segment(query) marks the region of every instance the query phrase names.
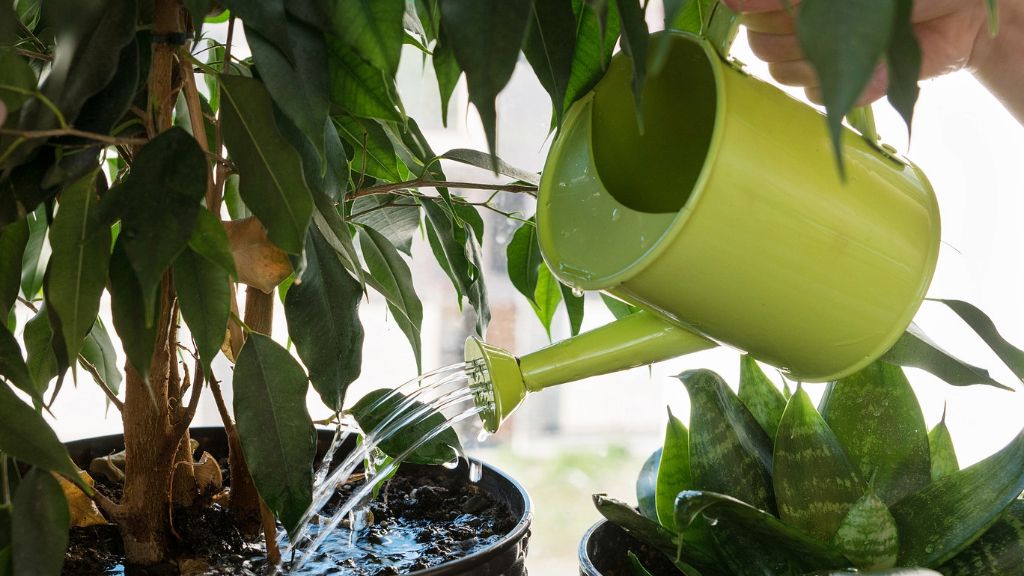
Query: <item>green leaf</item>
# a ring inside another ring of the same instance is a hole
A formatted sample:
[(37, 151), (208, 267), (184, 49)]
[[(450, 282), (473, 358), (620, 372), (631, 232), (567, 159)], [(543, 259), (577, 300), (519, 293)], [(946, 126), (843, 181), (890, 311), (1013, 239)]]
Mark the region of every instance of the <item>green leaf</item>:
[(527, 222), (522, 224), (513, 235), (506, 249), (507, 271), (510, 280), (514, 287), (533, 304), (536, 305), (535, 298), (540, 269), (544, 264), (537, 237), (537, 231), (533, 217)]
[(462, 74), (462, 70), (457, 61), (443, 29), (434, 47), (433, 51), (432, 62), (438, 84), (439, 94), (441, 102), (442, 123), (447, 128), (447, 121), (448, 109), (451, 96)]
[(248, 335), (236, 361), (233, 383), (234, 393), (233, 406), (245, 459), (261, 497), (293, 537), (305, 511), (312, 501), (313, 464), (316, 448), (314, 427), (306, 407), (307, 378), (300, 365), (288, 352), (267, 336), (253, 332)]
[(1024, 556), (1024, 500), (1018, 499), (1011, 504), (1009, 510), (990, 528), (967, 548), (939, 567), (940, 572), (947, 576), (1002, 576), (1019, 573), (1021, 569), (1020, 559)]
[(22, 339), (26, 349), (26, 365), (32, 380), (35, 384), (40, 395), (46, 390), (50, 381), (58, 375), (58, 362), (52, 346), (52, 340), (53, 334), (48, 317), (45, 302), (36, 314), (26, 323)]
[(873, 572), (893, 567), (896, 563), (899, 546), (896, 524), (885, 503), (870, 489), (865, 495), (852, 506), (834, 536), (832, 542), (856, 567), (865, 571)]
[(222, 3), (227, 6), (235, 16), (239, 18), (249, 27), (253, 28), (272, 43), (290, 61), (294, 61), (294, 56), (291, 52), (291, 42), (289, 36), (289, 27), (282, 25), (286, 18), (286, 10), (287, 2), (283, 0), (226, 0)]
[(420, 207), (414, 200), (391, 194), (376, 194), (356, 198), (352, 205), (350, 220), (373, 229), (385, 237), (399, 250), (411, 256), (411, 246), (413, 237), (420, 224)]
[(375, 122), (342, 115), (334, 117), (341, 136), (356, 150), (351, 159), (351, 168), (354, 176), (362, 174), (378, 179), (390, 182), (399, 182), (404, 179), (399, 169), (399, 161), (391, 141), (379, 124)]
[(641, 515), (630, 506), (622, 502), (609, 498), (601, 494), (594, 494), (593, 499), (596, 508), (607, 520), (615, 524), (635, 538), (650, 545), (657, 550), (668, 557), (674, 559), (676, 555), (676, 545), (673, 541), (673, 535), (669, 530)]
[(203, 207), (198, 213), (195, 228), (188, 242), (188, 247), (197, 254), (215, 264), (232, 277), (237, 277), (237, 274), (226, 231), (219, 218)]
[(653, 521), (658, 522), (658, 513), (656, 502), (657, 479), (659, 474), (659, 467), (663, 452), (663, 448), (657, 448), (645, 461), (636, 482), (636, 492), (639, 512), (645, 517)]
[(335, 252), (343, 265), (353, 276), (363, 289), (367, 280), (358, 259), (352, 237), (352, 229), (342, 218), (338, 210), (325, 194), (316, 192), (313, 199), (316, 206), (314, 214), (314, 221), (316, 229), (323, 235), (329, 245)]
[[(165, 272), (175, 258), (187, 245), (195, 229), (201, 201), (206, 191), (208, 167), (206, 157), (194, 139), (182, 129), (175, 127), (164, 132), (148, 143), (135, 157), (131, 172), (122, 185), (111, 190), (102, 202), (115, 201), (120, 209), (121, 225), (119, 240), (138, 280), (148, 313), (154, 311), (157, 290)], [(146, 317), (147, 326), (153, 320), (151, 315)]]
[(207, 259), (186, 246), (173, 263), (173, 280), (183, 318), (189, 329), (205, 368), (208, 372), (214, 358), (220, 350), (224, 341), (231, 304), (231, 280), (229, 274), (216, 263)]
[(330, 75), (332, 103), (348, 113), (365, 118), (374, 118), (398, 122), (404, 122), (404, 114), (399, 107), (398, 94), (393, 77), (386, 77), (383, 72), (364, 59), (344, 42), (338, 38), (330, 37), (328, 41), (329, 56), (328, 61)]
[(319, 230), (311, 229), (308, 233), (305, 256), (306, 266), (300, 278), (289, 289), (285, 299), (285, 312), (290, 336), (300, 357), (308, 369), (311, 382), (325, 404), (334, 411), (341, 410), (347, 386), (358, 377), (361, 368), (363, 329), (358, 316), (358, 305), (363, 294), (360, 284), (346, 271), (338, 257)]
[(397, 73), (404, 33), (403, 21), (406, 10), (405, 0), (343, 0), (334, 3), (334, 11), (332, 15), (332, 29), (337, 36), (355, 50), (360, 56), (390, 77), (394, 77)]
[(26, 245), (22, 262), (21, 283), (22, 295), (27, 299), (32, 300), (37, 296), (42, 287), (44, 274), (50, 255), (50, 249), (46, 240), (48, 228), (45, 205), (40, 207), (25, 217), (29, 227), (29, 237)]
[[(873, 571), (870, 573), (874, 576), (944, 576), (938, 572), (932, 570), (920, 568), (895, 568), (897, 569)], [(815, 572), (813, 576), (858, 576), (863, 572), (845, 571), (834, 570), (825, 572)]]
[(26, 95), (35, 91), (37, 81), (36, 76), (28, 62), (17, 54), (13, 48), (7, 47), (0, 47), (0, 98), (6, 106), (8, 114), (15, 113), (30, 96)]
[(240, 177), (239, 192), (246, 205), (266, 227), (271, 241), (287, 253), (300, 254), (314, 205), (304, 177), (301, 160), (298, 154), (283, 138), (275, 125), (272, 104), (267, 92), (258, 80), (236, 76), (222, 76), (223, 99), (222, 110), (222, 128), (225, 142), (238, 169)]
[(550, 341), (551, 335), (551, 324), (558, 306), (562, 299), (560, 286), (546, 265), (540, 267), (534, 297), (531, 303), (535, 313), (543, 326)]
[(842, 119), (854, 106), (871, 79), (880, 60), (889, 45), (896, 13), (896, 0), (806, 0), (798, 7), (797, 34), (802, 50), (816, 71), (821, 84), (822, 97), (828, 114), (828, 123), (839, 170), (843, 171), (841, 151)]
[(148, 306), (144, 298), (137, 278), (125, 254), (122, 234), (115, 243), (110, 260), (110, 280), (111, 308), (114, 327), (123, 346), (127, 359), (135, 369), (144, 379), (148, 379), (151, 359), (155, 346), (157, 327), (155, 322), (148, 327), (145, 318), (155, 316), (154, 307)]
[(53, 252), (48, 265), (45, 296), (51, 312), (60, 319), (62, 339), (68, 359), (77, 357), (82, 341), (89, 332), (99, 312), (100, 298), (106, 283), (111, 239), (109, 230), (90, 235), (97, 216), (96, 172), (86, 175), (61, 193), (57, 213), (48, 233)]
[(944, 409), (942, 420), (928, 433), (928, 439), (930, 450), (930, 459), (931, 463), (930, 472), (931, 480), (935, 481), (944, 476), (957, 472), (960, 468), (950, 432), (945, 423), (946, 414)]
[[(379, 448), (389, 456), (398, 459), (401, 455), (420, 441), (427, 441), (413, 450), (403, 461), (414, 463), (435, 465), (451, 462), (463, 452), (458, 436), (448, 424), (443, 413), (428, 410), (422, 402), (408, 399), (400, 393), (389, 396), (393, 391), (386, 389), (369, 392), (353, 406), (350, 411), (366, 435), (380, 441)], [(396, 423), (415, 414), (423, 415), (396, 429)]]
[(888, 78), (887, 99), (903, 119), (909, 131), (911, 126), (914, 108), (920, 91), (918, 84), (920, 76), (922, 54), (914, 30), (912, 18), (913, 0), (896, 0), (892, 36), (886, 54), (886, 60), (888, 68)]
[(60, 484), (50, 473), (37, 468), (32, 470), (23, 478), (13, 500), (11, 523), (14, 573), (20, 576), (57, 576), (61, 574), (68, 543), (71, 520), (68, 504)]
[(714, 7), (715, 0), (671, 0), (671, 2), (667, 0), (665, 11), (665, 29), (683, 30), (698, 34), (703, 32), (709, 15)]
[(821, 409), (822, 416), (839, 441), (849, 459), (858, 469), (863, 478), (872, 478), (876, 493), (886, 504), (891, 505), (930, 483), (930, 458), (926, 424), (915, 394), (902, 370), (898, 367), (878, 361), (856, 373), (829, 384)]
[(779, 390), (764, 373), (753, 357), (745, 354), (741, 356), (740, 381), (738, 392), (738, 397), (756, 419), (770, 439), (774, 440), (779, 423), (785, 410), (787, 401)]
[(561, 125), (563, 111), (562, 107), (571, 73), (575, 48), (575, 38), (577, 23), (573, 8), (572, 0), (549, 0), (533, 4), (523, 49), (526, 57), (542, 85), (551, 97), (553, 107), (555, 111), (557, 125)]
[(565, 284), (559, 283), (561, 294), (569, 320), (570, 326), (570, 334), (573, 336), (579, 334), (584, 316), (585, 310), (585, 297), (581, 294), (579, 295), (575, 294), (573, 289)]
[(500, 158), (478, 151), (470, 149), (458, 148), (447, 151), (438, 158), (445, 159), (493, 171), (497, 174), (501, 174), (532, 185), (539, 185), (540, 179), (538, 174), (512, 166)]
[(920, 491), (907, 497), (892, 507), (891, 511), (898, 525), (901, 545), (899, 564), (906, 566), (937, 566), (950, 559), (969, 545), (997, 521), (1004, 511), (1024, 490), (1024, 430), (1005, 447), (995, 454), (966, 469), (941, 477)]
[(442, 20), (446, 34), (457, 61), (467, 76), (469, 99), (477, 109), (482, 119), (490, 153), (496, 153), (496, 123), (495, 98), (508, 82), (514, 70), (527, 28), (533, 2), (529, 0), (442, 0), (440, 5)]
[(194, 36), (198, 39), (201, 35), (203, 25), (211, 4), (211, 0), (183, 0), (183, 4), (187, 9), (193, 25)]
[(92, 490), (79, 478), (77, 468), (71, 460), (66, 449), (40, 414), (20, 400), (6, 385), (0, 385), (0, 452), (4, 452), (20, 461), (59, 473), (74, 481), (90, 495)]
[(632, 576), (653, 576), (643, 565), (637, 556), (632, 551), (628, 551), (627, 556), (630, 566)]
[(999, 333), (993, 321), (982, 311), (970, 303), (958, 300), (939, 299), (935, 301), (943, 303), (955, 312), (989, 347), (1020, 380), (1024, 381), (1024, 351), (1014, 346)]
[(694, 481), (691, 472), (689, 450), (689, 433), (684, 423), (674, 416), (669, 408), (661, 458), (657, 474), (656, 502), (657, 518), (661, 525), (676, 533), (681, 532), (683, 527), (677, 526), (675, 515), (675, 497), (681, 492), (694, 489)]
[[(711, 492), (690, 491), (679, 494), (676, 503), (677, 524), (686, 527), (701, 516), (707, 519), (712, 531), (723, 550), (722, 559), (732, 562), (729, 566), (737, 575), (758, 574), (797, 574), (825, 568), (841, 568), (848, 564), (847, 560), (835, 549), (818, 541), (795, 527), (781, 521), (770, 514), (733, 497)], [(765, 564), (759, 564), (756, 560), (772, 565), (766, 570)]]
[(15, 304), (20, 286), (23, 256), (29, 239), (29, 226), (27, 220), (19, 220), (0, 229), (0, 315), (6, 316)]
[(951, 355), (936, 344), (915, 324), (911, 323), (907, 330), (892, 348), (881, 357), (883, 361), (902, 366), (921, 368), (937, 376), (949, 384), (960, 386), (976, 384), (986, 384), (1008, 390), (1011, 389), (993, 379), (986, 370), (967, 363)]
[(866, 486), (857, 469), (848, 459), (836, 437), (814, 407), (805, 391), (799, 388), (788, 404), (779, 425), (775, 443), (773, 481), (781, 519), (788, 525), (795, 527), (825, 542), (830, 540), (855, 502), (864, 494)]
[(42, 401), (41, 391), (37, 387), (22, 356), (21, 349), (13, 334), (9, 331), (5, 323), (0, 323), (0, 377), (31, 396), (37, 403)]
[(93, 377), (97, 384), (109, 390), (115, 395), (119, 393), (122, 376), (117, 361), (116, 353), (108, 332), (101, 320), (97, 319), (90, 332), (85, 339), (80, 353), (79, 362), (89, 362), (95, 369), (102, 380)]
[(409, 267), (389, 240), (382, 234), (371, 228), (361, 226), (359, 230), (360, 246), (365, 261), (370, 273), (386, 291), (388, 306), (396, 322), (409, 341), (414, 353), (418, 371), (422, 372), (421, 350), (422, 346), (421, 331), (423, 316), (422, 304), (416, 292)]
[(621, 40), (622, 51), (630, 58), (632, 68), (633, 91), (638, 125), (643, 134), (642, 100), (647, 68), (647, 47), (649, 39), (649, 34), (642, 7), (637, 0), (615, 0), (618, 7), (622, 33)]
[(610, 296), (602, 292), (600, 296), (605, 305), (615, 318), (616, 319), (620, 319), (626, 316), (639, 312), (639, 308), (626, 303), (612, 296)]
[(598, 14), (582, 0), (574, 0), (574, 8), (579, 20), (573, 63), (563, 108), (567, 111), (572, 104), (590, 92), (603, 75), (619, 35), (620, 25), (617, 3), (613, 1), (607, 2), (607, 25), (602, 25)]
[(691, 403), (690, 442), (690, 466), (694, 485), (702, 490), (727, 492), (760, 509), (771, 512), (775, 511), (775, 499), (772, 492), (772, 443), (755, 419), (720, 376), (708, 370), (683, 371), (678, 377), (686, 387)]
[[(285, 29), (291, 52), (283, 52), (267, 37), (247, 23), (245, 27), (246, 37), (261, 79), (270, 95), (281, 111), (293, 122), (309, 141), (320, 158), (325, 156), (324, 126), (328, 119), (330, 103), (330, 81), (327, 68), (323, 64), (327, 59), (327, 49), (323, 31), (305, 23), (289, 14), (275, 24), (275, 29)], [(319, 11), (319, 5), (312, 0), (290, 0), (286, 5), (289, 11), (301, 8), (308, 11)]]
[(465, 244), (458, 241), (460, 238), (456, 236), (452, 216), (443, 209), (437, 202), (422, 197), (419, 202), (424, 211), (428, 241), (441, 268), (447, 273), (453, 284), (460, 302), (464, 295), (468, 294), (474, 281), (472, 268), (466, 256)]

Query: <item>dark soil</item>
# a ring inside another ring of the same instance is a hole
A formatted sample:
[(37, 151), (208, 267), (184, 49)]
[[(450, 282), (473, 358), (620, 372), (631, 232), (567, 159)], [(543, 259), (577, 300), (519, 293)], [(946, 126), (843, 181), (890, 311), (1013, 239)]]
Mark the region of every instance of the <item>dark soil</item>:
[[(498, 541), (516, 525), (516, 519), (504, 504), (496, 502), (463, 476), (442, 468), (424, 473), (422, 467), (413, 475), (401, 473), (390, 481), (370, 507), (371, 524), (353, 538), (350, 529), (339, 527), (322, 548), (321, 553), (295, 575), (386, 576), (405, 574), (441, 564), (483, 549)], [(117, 528), (111, 525), (72, 529), (69, 550), (63, 572), (66, 576), (117, 574), (156, 576), (184, 574), (205, 575), (257, 575), (263, 573), (264, 551), (263, 542), (247, 542), (240, 535), (227, 511), (215, 504), (175, 511), (175, 528), (182, 539), (175, 545), (182, 560), (176, 565), (144, 570), (125, 569), (122, 546)], [(324, 512), (330, 514), (358, 485), (347, 484), (341, 487)], [(106, 493), (115, 492), (117, 488), (98, 481), (97, 488)]]

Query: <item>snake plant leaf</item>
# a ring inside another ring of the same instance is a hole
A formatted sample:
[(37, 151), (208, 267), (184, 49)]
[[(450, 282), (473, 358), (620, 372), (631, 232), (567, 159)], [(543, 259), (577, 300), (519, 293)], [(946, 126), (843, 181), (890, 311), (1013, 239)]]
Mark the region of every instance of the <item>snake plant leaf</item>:
[[(843, 568), (849, 565), (848, 560), (833, 547), (820, 541), (798, 529), (781, 521), (774, 516), (727, 495), (701, 491), (689, 491), (679, 494), (676, 503), (677, 525), (686, 526), (702, 516), (706, 519), (713, 535), (723, 549), (721, 555), (723, 559), (734, 558), (741, 559), (756, 558), (775, 564), (777, 571), (760, 571), (760, 565), (734, 566), (731, 575), (737, 569), (741, 570), (740, 574), (797, 574), (823, 568)], [(784, 569), (778, 571), (780, 563)]]
[(496, 122), (495, 99), (511, 78), (525, 36), (533, 2), (529, 0), (441, 0), (440, 5), (442, 22), (448, 40), (459, 65), (466, 73), (469, 99), (477, 109), (482, 119), (489, 151), (496, 154)]
[(918, 492), (909, 496), (890, 508), (899, 529), (901, 545), (899, 564), (906, 566), (937, 566), (949, 560), (975, 540), (997, 521), (1010, 504), (1024, 491), (1024, 429), (1008, 445), (993, 455), (965, 469), (942, 477)]
[(577, 33), (572, 66), (563, 107), (567, 111), (572, 104), (590, 92), (603, 75), (620, 34), (620, 21), (616, 2), (608, 1), (605, 5), (607, 9), (606, 18), (602, 19), (596, 10), (586, 0), (573, 0), (573, 7), (578, 19)]
[(940, 572), (947, 576), (1003, 576), (1020, 573), (1022, 566), (1021, 560), (1024, 556), (1024, 500), (1017, 499), (1013, 502), (1008, 511), (979, 538), (967, 548), (939, 567)]
[(26, 404), (5, 384), (0, 384), (0, 451), (20, 461), (62, 474), (73, 481), (88, 494), (93, 493), (90, 487), (79, 477), (77, 468), (71, 460), (67, 450), (50, 427), (38, 412)]
[(691, 401), (691, 418), (689, 434), (689, 454), (693, 485), (700, 489), (715, 492), (729, 493), (759, 509), (774, 513), (776, 507), (772, 489), (772, 444), (760, 425), (720, 376), (708, 370), (694, 370), (682, 373), (679, 377), (686, 387)]
[(770, 439), (774, 440), (779, 423), (785, 410), (787, 401), (779, 390), (769, 379), (751, 356), (745, 354), (741, 357), (740, 376), (740, 382), (738, 392), (738, 397), (756, 419)]
[[(392, 390), (380, 389), (366, 393), (350, 410), (366, 435), (379, 440), (379, 448), (389, 456), (397, 459), (412, 448), (414, 450), (400, 461), (421, 464), (436, 465), (451, 462), (463, 452), (459, 438), (442, 413), (417, 400), (410, 399), (401, 394), (391, 394)], [(401, 425), (397, 424), (408, 418), (413, 420)]]
[(870, 572), (892, 568), (896, 562), (899, 549), (896, 523), (884, 501), (870, 488), (867, 493), (853, 505), (841, 523), (832, 540), (833, 545), (855, 564), (857, 568)]
[(6, 317), (16, 301), (20, 285), (23, 257), (29, 238), (29, 226), (27, 220), (23, 219), (0, 228), (0, 316)]
[(643, 91), (647, 77), (649, 31), (645, 20), (644, 9), (637, 0), (611, 0), (617, 4), (621, 29), (621, 36), (620, 41), (623, 53), (629, 57), (632, 64), (632, 85), (638, 125), (642, 134), (644, 125), (642, 112), (643, 108)]
[(299, 522), (312, 500), (313, 478), (313, 462), (316, 448), (314, 427), (306, 406), (307, 380), (302, 368), (288, 351), (263, 334), (253, 332), (248, 335), (236, 361), (233, 383), (234, 396), (233, 407), (245, 459), (250, 468), (254, 482), (262, 498), (292, 536), (299, 527)]
[(774, 452), (774, 486), (781, 519), (788, 525), (795, 527), (823, 541), (829, 541), (853, 506), (865, 492), (866, 484), (855, 466), (847, 457), (838, 439), (815, 408), (805, 390), (799, 387), (788, 404), (779, 425)]
[(310, 227), (307, 237), (305, 255), (306, 265), (299, 279), (288, 290), (284, 303), (288, 330), (299, 356), (308, 369), (310, 380), (323, 401), (331, 410), (341, 410), (347, 388), (360, 374), (364, 332), (358, 317), (359, 304), (363, 294), (360, 284), (345, 270), (338, 256), (318, 229)]
[(877, 361), (858, 372), (830, 384), (821, 406), (821, 415), (838, 440), (848, 458), (857, 468), (863, 478), (873, 477), (876, 493), (889, 506), (925, 486), (931, 482), (929, 442), (923, 414), (915, 394), (901, 368), (881, 361)]
[(97, 173), (91, 172), (61, 192), (59, 208), (48, 233), (53, 251), (47, 270), (45, 295), (51, 314), (59, 317), (61, 329), (59, 335), (69, 358), (76, 358), (83, 340), (90, 330), (99, 312), (100, 300), (107, 278), (111, 238), (109, 230), (93, 235), (88, 234), (95, 220), (99, 200), (96, 194)]
[(301, 254), (313, 207), (311, 195), (304, 178), (301, 160), (296, 150), (287, 143), (276, 127), (271, 100), (267, 91), (258, 80), (238, 76), (222, 76), (222, 126), (225, 143), (240, 174), (239, 192), (246, 205), (266, 227), (269, 240), (289, 254)]
[(645, 517), (653, 521), (658, 521), (658, 513), (656, 505), (656, 497), (657, 481), (663, 448), (657, 448), (645, 461), (636, 482), (636, 492), (639, 512)]
[(798, 8), (797, 34), (802, 50), (814, 68), (819, 78), (835, 155), (840, 174), (844, 173), (841, 151), (842, 119), (854, 106), (871, 79), (880, 60), (887, 48), (891, 37), (897, 0), (805, 0)]
[(418, 371), (422, 371), (421, 358), (421, 331), (423, 316), (422, 304), (415, 290), (410, 269), (391, 242), (381, 233), (369, 227), (359, 228), (360, 247), (369, 272), (388, 293), (386, 297), (389, 309), (396, 323), (406, 336), (412, 347)]
[(173, 262), (172, 271), (173, 281), (178, 298), (181, 314), (191, 333), (204, 368), (209, 372), (213, 360), (220, 350), (225, 338), (231, 305), (231, 282), (229, 274), (219, 265), (186, 247)]
[(61, 574), (65, 554), (68, 546), (71, 517), (64, 493), (57, 479), (47, 471), (35, 467), (22, 480), (12, 502), (11, 533), (11, 545), (14, 574), (30, 576), (57, 576)]
[(661, 525), (676, 533), (680, 532), (682, 527), (676, 526), (675, 511), (676, 496), (682, 491), (695, 489), (690, 465), (689, 446), (689, 433), (684, 423), (674, 416), (669, 408), (661, 458), (658, 468), (656, 487), (656, 503), (657, 517)]
[(912, 20), (913, 0), (895, 0), (896, 5), (892, 36), (886, 52), (886, 60), (888, 68), (888, 78), (887, 99), (896, 111), (901, 115), (909, 131), (912, 124), (913, 111), (920, 92), (918, 84), (922, 59), (921, 50), (915, 34)]
[(45, 205), (40, 207), (25, 216), (29, 229), (29, 237), (25, 248), (22, 262), (21, 283), (21, 292), (23, 297), (30, 300), (34, 300), (42, 287), (44, 273), (50, 256), (50, 248), (46, 242), (48, 228)]
[(987, 315), (974, 305), (960, 300), (940, 299), (936, 301), (943, 303), (956, 313), (990, 348), (1018, 378), (1024, 381), (1024, 351), (1012, 345), (999, 333), (994, 323)]
[(563, 111), (561, 105), (565, 98), (566, 90), (571, 73), (575, 48), (576, 17), (573, 11), (572, 0), (550, 0), (542, 2), (534, 2), (532, 8), (525, 40), (522, 50), (541, 84), (550, 96), (555, 113), (555, 120), (557, 127), (561, 125)]
[[(714, 568), (718, 560), (715, 551), (695, 545), (685, 540), (676, 540), (671, 532), (656, 522), (645, 517), (630, 506), (620, 501), (609, 498), (602, 494), (594, 494), (593, 499), (596, 508), (602, 516), (619, 527), (628, 534), (649, 545), (663, 554), (686, 576), (721, 576)], [(705, 570), (705, 565), (711, 569)]]
[(916, 325), (916, 324), (912, 323), (894, 346), (882, 356), (881, 360), (902, 366), (920, 368), (937, 376), (949, 384), (960, 386), (979, 384), (986, 384), (1007, 390), (1012, 389), (994, 380), (985, 369), (971, 365), (951, 355), (936, 344)]
[(942, 477), (959, 471), (960, 467), (950, 432), (945, 422), (946, 414), (945, 409), (942, 418), (938, 424), (929, 432), (928, 438), (931, 460), (931, 467), (930, 471), (932, 482)]

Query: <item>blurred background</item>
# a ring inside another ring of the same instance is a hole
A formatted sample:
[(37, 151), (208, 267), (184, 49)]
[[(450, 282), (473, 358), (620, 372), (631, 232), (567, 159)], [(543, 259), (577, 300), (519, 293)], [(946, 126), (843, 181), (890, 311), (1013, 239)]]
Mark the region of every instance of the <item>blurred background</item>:
[[(739, 355), (730, 349), (717, 349), (652, 366), (582, 381), (533, 395), (500, 432), (481, 445), (475, 442), (475, 432), (463, 434), (470, 455), (500, 467), (525, 486), (534, 500), (535, 514), (528, 566), (535, 576), (569, 575), (576, 572), (576, 549), (580, 536), (598, 517), (591, 504), (591, 494), (600, 493), (635, 502), (633, 483), (642, 462), (660, 444), (668, 407), (685, 422), (690, 412), (685, 391), (674, 375), (691, 368), (712, 368), (734, 385), (738, 382)], [(907, 154), (929, 176), (938, 197), (943, 220), (942, 249), (930, 296), (968, 300), (987, 312), (1010, 342), (1024, 346), (1024, 271), (1019, 263), (1024, 262), (1024, 129), (966, 72), (923, 83), (911, 139), (898, 116), (884, 102), (874, 105), (881, 138)], [(981, 387), (955, 388), (915, 369), (907, 371), (921, 400), (929, 427), (940, 421), (944, 408), (962, 466), (978, 461), (1007, 443), (1024, 423), (1022, 394)], [(514, 290), (505, 272), (505, 247), (518, 223), (490, 211), (486, 217), (485, 270), (493, 317), (486, 339), (519, 354), (548, 345), (549, 339), (526, 300)], [(409, 115), (416, 118), (437, 153), (456, 147), (487, 150), (477, 112), (468, 105), (464, 82), (456, 91), (448, 111), (449, 127), (442, 126), (433, 68), (420, 51), (408, 47), (400, 72), (400, 95)], [(451, 283), (434, 261), (424, 237), (414, 241), (413, 275), (424, 306), (423, 365), (426, 370), (462, 361), (464, 339), (473, 331), (473, 309), (459, 310)], [(550, 101), (524, 59), (498, 101), (498, 154), (513, 166), (540, 172), (550, 140)], [(406, 338), (390, 318), (384, 300), (370, 296), (360, 309), (366, 331), (362, 374), (347, 395), (351, 404), (371, 389), (396, 386), (418, 375)], [(52, 423), (63, 441), (121, 431), (116, 411), (103, 412), (104, 397), (97, 387), (85, 381), (63, 392), (53, 409)], [(1012, 375), (943, 305), (926, 302), (916, 320), (941, 346), (968, 361), (991, 369), (996, 380), (1020, 387)], [(584, 331), (613, 319), (597, 294), (587, 294)], [(503, 211), (530, 217), (535, 207), (532, 197), (504, 194), (496, 205)], [(491, 181), (492, 174), (453, 163), (444, 167), (451, 181)], [(742, 33), (733, 52), (757, 77), (768, 78), (767, 68), (752, 57)], [(215, 425), (221, 422), (211, 399), (199, 409), (196, 425)], [(568, 321), (560, 309), (552, 328), (552, 341), (568, 336)], [(221, 356), (213, 369), (230, 391), (231, 365)], [(660, 3), (651, 3), (647, 19), (653, 30), (661, 27)], [(274, 338), (287, 343), (282, 310), (278, 310)], [(313, 395), (309, 403), (315, 419), (329, 416)], [(224, 41), (224, 25), (209, 32)], [(463, 191), (467, 197), (485, 199), (487, 195)], [(819, 395), (823, 386), (811, 385), (808, 392)], [(767, 373), (781, 384), (781, 378), (768, 368)]]

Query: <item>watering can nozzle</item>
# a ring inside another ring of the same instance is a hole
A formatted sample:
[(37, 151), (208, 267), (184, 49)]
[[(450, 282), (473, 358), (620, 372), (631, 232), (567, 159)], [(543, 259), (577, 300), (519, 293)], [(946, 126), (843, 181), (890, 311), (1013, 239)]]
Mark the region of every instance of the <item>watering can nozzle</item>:
[(504, 420), (521, 404), (527, 393), (526, 387), (518, 359), (509, 352), (470, 336), (465, 343), (466, 372), (472, 388), (476, 390), (475, 398), (477, 406), (483, 408), (481, 415), (485, 428), (489, 432), (494, 433)]

